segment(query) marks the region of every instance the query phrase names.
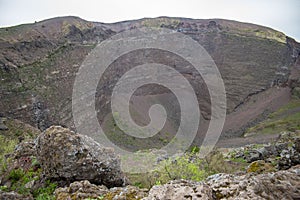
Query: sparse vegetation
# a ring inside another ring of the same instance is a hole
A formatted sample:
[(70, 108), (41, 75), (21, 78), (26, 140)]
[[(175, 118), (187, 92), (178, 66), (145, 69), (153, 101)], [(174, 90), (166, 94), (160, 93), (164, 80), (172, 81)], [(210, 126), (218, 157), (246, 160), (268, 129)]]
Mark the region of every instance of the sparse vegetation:
[(104, 196), (100, 196), (97, 198), (88, 198), (84, 200), (103, 200), (104, 198)]
[(12, 169), (8, 174), (8, 181), (10, 181), (12, 185), (8, 186), (1, 186), (1, 190), (9, 192), (10, 191), (14, 191), (18, 193), (23, 195), (27, 195), (32, 194), (32, 195), (35, 199), (42, 200), (50, 200), (54, 199), (54, 197), (53, 193), (57, 186), (57, 184), (53, 183), (48, 180), (40, 187), (36, 188), (31, 188), (30, 184), (31, 185), (33, 185), (37, 180), (38, 182), (41, 176), (41, 170), (40, 168), (36, 170), (34, 168), (30, 168), (27, 172), (21, 168), (17, 168), (19, 169)]
[(0, 170), (0, 174), (4, 171), (6, 170), (6, 162), (5, 155), (10, 153), (13, 152), (14, 149), (18, 142), (18, 141), (19, 140), (15, 139), (8, 138), (2, 135), (0, 135), (0, 165), (1, 169)]
[(270, 114), (268, 119), (260, 123), (253, 127), (249, 128), (246, 132), (246, 134), (248, 133), (265, 134), (270, 134), (274, 133), (277, 134), (285, 130), (292, 131), (300, 130), (300, 112), (296, 110), (300, 108), (300, 100), (292, 100), (292, 101), (275, 112)]
[(159, 18), (157, 19), (144, 19), (142, 23), (144, 25), (142, 26), (153, 28), (159, 28), (165, 26), (173, 28), (175, 28), (180, 24), (180, 20), (168, 18)]
[(273, 119), (277, 117), (278, 117), (286, 112), (289, 112), (287, 111), (299, 108), (300, 110), (300, 100), (296, 99), (291, 100), (287, 105), (286, 105), (282, 107), (277, 111), (271, 114), (270, 114), (269, 118)]
[(210, 175), (217, 173), (232, 173), (236, 171), (240, 171), (244, 170), (247, 165), (246, 161), (242, 159), (234, 159), (228, 160), (224, 158), (222, 153), (216, 150), (211, 153), (203, 159), (198, 156), (197, 147), (193, 147), (192, 152), (188, 152), (181, 156), (164, 160), (157, 164), (157, 165), (153, 171), (143, 174), (128, 174), (129, 178), (133, 185), (137, 186), (141, 188), (150, 188), (154, 185), (159, 185), (164, 184), (172, 180), (182, 179), (198, 181), (204, 180), (206, 178)]
[(24, 141), (30, 140), (36, 137), (40, 132), (40, 131), (17, 120), (7, 119), (5, 123), (9, 129), (1, 132), (0, 139), (0, 158), (1, 170), (0, 175), (2, 176), (2, 180), (5, 180), (11, 184), (0, 186), (0, 190), (8, 192), (13, 191), (20, 193), (18, 194), (26, 195), (33, 194), (34, 198), (42, 200), (50, 200), (54, 199), (53, 192), (56, 187), (56, 185), (52, 183), (48, 182), (42, 188), (32, 190), (29, 185), (33, 184), (35, 181), (39, 181), (41, 174), (41, 169), (39, 168), (39, 164), (35, 157), (31, 156), (29, 160), (31, 161), (30, 165), (26, 168), (18, 167), (19, 168), (11, 167), (14, 158), (5, 156), (5, 155), (13, 153), (16, 146), (20, 142), (19, 138), (21, 137)]
[(56, 183), (53, 183), (48, 180), (47, 180), (44, 187), (39, 188), (33, 191), (33, 196), (36, 197), (37, 200), (50, 200), (55, 199), (53, 194), (55, 189), (56, 189), (57, 185)]
[(5, 123), (9, 129), (4, 131), (1, 131), (0, 140), (0, 174), (1, 174), (6, 171), (7, 165), (7, 160), (5, 157), (5, 155), (12, 153), (16, 146), (20, 141), (19, 142), (20, 137), (25, 141), (27, 141), (36, 137), (39, 132), (39, 130), (37, 130), (29, 126), (28, 126), (21, 122), (16, 120), (8, 119), (7, 119)]
[(205, 170), (200, 168), (203, 164), (203, 161), (199, 159), (193, 159), (193, 161), (189, 155), (183, 155), (183, 156), (175, 158), (174, 160), (170, 159), (161, 162), (157, 168), (154, 173), (157, 178), (155, 182), (158, 183), (162, 184), (166, 183), (170, 180), (183, 179), (198, 181), (203, 180), (207, 175)]

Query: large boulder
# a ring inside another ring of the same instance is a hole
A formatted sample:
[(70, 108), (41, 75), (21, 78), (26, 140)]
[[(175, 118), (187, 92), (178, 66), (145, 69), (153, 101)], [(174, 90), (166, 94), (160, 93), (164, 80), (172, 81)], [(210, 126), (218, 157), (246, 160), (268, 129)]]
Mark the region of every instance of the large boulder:
[(74, 181), (87, 180), (93, 183), (106, 185), (107, 187), (122, 186), (124, 183), (124, 176), (121, 170), (119, 157), (115, 154), (113, 149), (103, 147), (88, 136), (77, 134), (70, 130), (59, 126), (52, 126), (46, 130), (37, 138), (36, 143), (37, 160), (38, 160), (42, 167), (44, 175), (49, 179), (54, 180), (61, 181), (63, 180), (66, 184)]

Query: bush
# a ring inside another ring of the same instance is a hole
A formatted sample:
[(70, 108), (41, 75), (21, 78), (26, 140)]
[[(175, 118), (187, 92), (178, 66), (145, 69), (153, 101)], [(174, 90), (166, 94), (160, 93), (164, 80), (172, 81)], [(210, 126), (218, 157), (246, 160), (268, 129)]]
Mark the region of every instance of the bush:
[(154, 172), (154, 177), (156, 177), (156, 179), (155, 183), (163, 184), (166, 183), (171, 180), (182, 179), (186, 179), (190, 180), (199, 181), (203, 180), (207, 175), (206, 171), (202, 169), (201, 168), (203, 160), (197, 159), (192, 160), (190, 156), (186, 154), (182, 156), (175, 159), (169, 159), (162, 162), (160, 164)]
[(11, 179), (13, 183), (14, 183), (20, 180), (25, 174), (23, 170), (24, 169), (13, 169), (15, 170), (11, 170), (9, 174), (9, 179)]
[(15, 191), (21, 194), (25, 195), (32, 194), (35, 199), (42, 200), (53, 200), (55, 199), (53, 193), (57, 186), (57, 184), (53, 183), (48, 180), (42, 185), (37, 189), (33, 189), (25, 185), (28, 184), (26, 183), (37, 181), (40, 179), (42, 169), (40, 168), (37, 170), (33, 170), (35, 169), (31, 168), (27, 171), (22, 170), (24, 169), (18, 168), (20, 169), (14, 169), (9, 172), (8, 177), (11, 181), (11, 187), (1, 188), (1, 190), (6, 191)]
[(0, 170), (0, 174), (4, 173), (7, 169), (7, 165), (6, 167), (7, 162), (5, 158), (5, 155), (10, 153), (13, 152), (14, 149), (18, 142), (17, 139), (14, 139), (8, 138), (4, 136), (0, 135), (0, 164), (1, 168)]
[(47, 180), (44, 187), (39, 188), (33, 191), (33, 196), (37, 198), (35, 199), (46, 200), (50, 200), (55, 199), (53, 194), (57, 186), (57, 184), (55, 183), (53, 183), (48, 180)]
[(222, 153), (218, 151), (212, 151), (211, 153), (206, 156), (204, 160), (206, 161), (205, 165), (205, 169), (209, 175), (211, 175), (217, 173), (231, 173), (236, 169), (233, 169), (233, 166), (228, 163), (224, 158)]
[(55, 198), (56, 197), (52, 194), (53, 195), (45, 194), (41, 194), (39, 195), (34, 199), (39, 200), (54, 200)]
[(176, 158), (170, 158), (166, 160), (160, 162), (153, 171), (141, 174), (127, 174), (128, 177), (132, 184), (141, 188), (150, 188), (154, 185), (159, 185), (167, 183), (171, 180), (180, 179), (184, 179), (196, 181), (200, 181), (204, 179), (210, 175), (217, 173), (231, 173), (237, 171), (245, 170), (247, 164), (244, 159), (232, 160), (226, 160), (221, 152), (217, 151), (213, 151), (208, 155), (204, 158), (201, 159), (196, 147), (192, 147), (188, 152), (181, 156), (177, 156)]

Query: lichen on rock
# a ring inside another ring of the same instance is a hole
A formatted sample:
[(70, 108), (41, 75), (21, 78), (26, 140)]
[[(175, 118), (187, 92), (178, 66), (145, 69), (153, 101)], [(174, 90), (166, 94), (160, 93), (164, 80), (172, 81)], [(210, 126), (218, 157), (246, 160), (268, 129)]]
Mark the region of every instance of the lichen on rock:
[(209, 177), (203, 182), (195, 182), (182, 180), (172, 181), (163, 185), (154, 186), (149, 192), (149, 196), (143, 199), (148, 200), (158, 199), (162, 200), (193, 199), (225, 199), (229, 200), (240, 199), (296, 199), (300, 199), (300, 164), (288, 170), (283, 170), (281, 171), (257, 175), (253, 173), (238, 176), (231, 174), (216, 174)]
[(115, 154), (113, 149), (103, 147), (92, 139), (86, 136), (75, 133), (66, 128), (58, 126), (52, 126), (42, 133), (36, 140), (36, 146), (37, 158), (42, 167), (43, 172), (47, 179), (61, 181), (63, 180), (66, 184), (74, 181), (87, 180), (92, 183), (105, 185), (108, 187), (121, 186), (125, 183), (125, 178), (121, 170), (119, 157)]
[(74, 199), (79, 200), (90, 199), (113, 200), (118, 199), (123, 200), (121, 199), (128, 200), (134, 200), (141, 199), (147, 195), (147, 191), (144, 189), (140, 189), (134, 186), (118, 187), (116, 187), (109, 189), (103, 185), (96, 185), (92, 184), (88, 181), (84, 180), (86, 181), (78, 181), (71, 183), (69, 187), (59, 188), (56, 189), (54, 193), (57, 200)]

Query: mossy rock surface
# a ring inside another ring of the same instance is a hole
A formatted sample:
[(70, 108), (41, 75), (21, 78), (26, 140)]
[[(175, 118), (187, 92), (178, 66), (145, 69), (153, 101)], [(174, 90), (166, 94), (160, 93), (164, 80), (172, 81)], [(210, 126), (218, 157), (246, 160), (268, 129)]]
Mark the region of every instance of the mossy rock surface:
[(276, 171), (275, 167), (273, 165), (262, 160), (257, 160), (259, 161), (255, 161), (250, 164), (247, 169), (247, 172), (250, 173), (252, 172), (257, 173), (269, 172)]

